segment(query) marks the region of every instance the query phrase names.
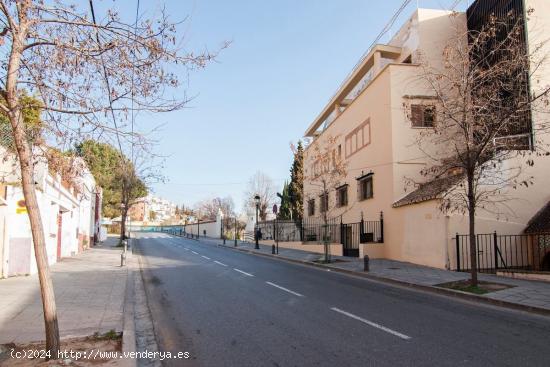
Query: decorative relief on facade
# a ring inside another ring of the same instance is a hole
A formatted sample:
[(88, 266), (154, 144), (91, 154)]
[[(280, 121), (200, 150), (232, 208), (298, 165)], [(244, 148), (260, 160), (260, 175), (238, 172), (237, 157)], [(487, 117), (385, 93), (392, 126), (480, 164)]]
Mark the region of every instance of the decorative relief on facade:
[(365, 121), (351, 132), (345, 137), (345, 159), (350, 157), (371, 143), (370, 119), (368, 119)]

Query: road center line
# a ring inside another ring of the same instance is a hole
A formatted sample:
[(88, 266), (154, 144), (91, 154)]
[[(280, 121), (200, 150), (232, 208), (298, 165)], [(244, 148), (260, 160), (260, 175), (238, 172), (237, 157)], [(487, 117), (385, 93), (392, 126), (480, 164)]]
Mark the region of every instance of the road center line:
[(243, 271), (236, 268), (232, 269), (240, 273), (241, 273), (250, 277), (253, 277), (254, 275)]
[(266, 282), (266, 283), (272, 286), (289, 293), (299, 297), (304, 297), (302, 294), (298, 293), (284, 287), (278, 285), (274, 283), (267, 281)]
[(331, 310), (347, 316), (354, 319), (364, 323), (368, 325), (386, 332), (405, 340), (408, 340), (412, 338), (408, 336), (388, 328), (381, 325), (365, 319), (335, 307), (332, 307)]
[(192, 253), (198, 255), (198, 253), (194, 251), (192, 251)]
[(214, 263), (216, 263), (222, 266), (228, 267), (226, 266), (229, 266), (225, 264), (218, 261), (214, 261)]
[(208, 256), (201, 255), (201, 257), (209, 260), (212, 258), (206, 257)]

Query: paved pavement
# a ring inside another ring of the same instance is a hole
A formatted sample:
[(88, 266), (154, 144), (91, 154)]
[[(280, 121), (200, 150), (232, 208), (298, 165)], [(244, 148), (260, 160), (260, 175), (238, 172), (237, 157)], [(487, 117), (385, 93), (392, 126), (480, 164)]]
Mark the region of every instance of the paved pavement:
[[(391, 260), (383, 259), (371, 259), (369, 274), (381, 278), (425, 286), (434, 286), (439, 284), (468, 279), (469, 273), (451, 271)], [(550, 311), (550, 283), (539, 281), (522, 280), (487, 274), (479, 274), (479, 280), (509, 285), (513, 287), (480, 296), (500, 301), (514, 303), (519, 305), (539, 308)], [(323, 255), (305, 251), (280, 248), (278, 257), (301, 261), (316, 261)], [(330, 267), (363, 273), (363, 260), (351, 257), (334, 256), (332, 257), (341, 261), (326, 266)], [(271, 246), (260, 246), (260, 250), (255, 250), (253, 244), (239, 241), (238, 248), (270, 255), (272, 251)], [(222, 240), (201, 238), (201, 241), (216, 244), (221, 244)]]
[[(62, 337), (91, 335), (95, 332), (103, 333), (113, 329), (118, 332), (123, 331), (123, 310), (128, 268), (120, 268), (120, 248), (115, 248), (116, 241), (110, 237), (102, 246), (95, 247), (73, 257), (63, 259), (51, 267), (57, 305), (60, 331)], [(40, 341), (44, 339), (44, 326), (42, 308), (37, 275), (22, 277), (16, 277), (0, 280), (0, 343)]]
[[(189, 351), (193, 358), (184, 365), (195, 366), (399, 366), (457, 366), (548, 366), (550, 359), (545, 351), (550, 330), (550, 318), (462, 300), (338, 273), (327, 269), (306, 266), (240, 252), (217, 246), (215, 241), (196, 241), (155, 233), (141, 234), (136, 246), (143, 259), (145, 285), (160, 349), (166, 351)], [(182, 366), (182, 361), (164, 361), (167, 366)]]

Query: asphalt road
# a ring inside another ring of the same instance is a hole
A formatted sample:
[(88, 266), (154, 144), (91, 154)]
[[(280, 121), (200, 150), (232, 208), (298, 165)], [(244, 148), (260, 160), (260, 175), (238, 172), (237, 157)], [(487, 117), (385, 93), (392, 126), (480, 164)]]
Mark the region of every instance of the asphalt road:
[(186, 361), (176, 360), (164, 361), (165, 366), (461, 366), (550, 366), (549, 342), (550, 338), (550, 318), (473, 303), (324, 270), (248, 254), (191, 240), (152, 233), (136, 234), (138, 251), (142, 254), (146, 289), (160, 349), (174, 352), (189, 351), (193, 359)]

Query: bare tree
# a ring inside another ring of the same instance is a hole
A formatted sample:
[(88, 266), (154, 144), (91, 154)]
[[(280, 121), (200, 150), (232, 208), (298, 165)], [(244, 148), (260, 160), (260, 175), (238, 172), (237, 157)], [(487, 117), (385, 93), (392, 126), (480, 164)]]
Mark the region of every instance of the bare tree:
[[(313, 163), (307, 165), (304, 173), (310, 185), (317, 187), (317, 194), (320, 200), (320, 212), (323, 225), (323, 239), (325, 256), (324, 261), (331, 262), (329, 227), (330, 214), (336, 207), (336, 200), (330, 200), (331, 193), (339, 186), (343, 183), (348, 173), (348, 162), (343, 159), (336, 149), (339, 136), (332, 136), (329, 135), (320, 137), (311, 143), (306, 154), (308, 161)], [(306, 201), (311, 198), (306, 198)]]
[(153, 163), (151, 154), (147, 151), (138, 149), (137, 153), (134, 149), (133, 161), (122, 155), (119, 163), (121, 167), (116, 177), (120, 184), (121, 220), (120, 242), (127, 237), (126, 225), (129, 212), (133, 206), (137, 203), (138, 199), (145, 197), (151, 184), (162, 181), (163, 177), (157, 168), (158, 166)]
[(269, 207), (274, 204), (276, 197), (276, 190), (272, 180), (268, 175), (258, 170), (249, 180), (248, 187), (245, 193), (245, 206), (251, 210), (255, 211), (256, 205), (254, 198), (257, 194), (260, 198), (259, 209), (259, 216), (261, 220), (266, 220)]
[[(125, 22), (115, 10), (109, 10), (104, 18), (96, 19), (92, 1), (72, 5), (60, 0), (46, 2), (25, 0), (13, 1), (0, 0), (0, 41), (3, 45), (0, 95), (0, 109), (9, 119), (20, 168), (22, 185), (30, 222), (38, 272), (45, 320), (46, 348), (55, 359), (59, 348), (59, 334), (54, 294), (46, 253), (44, 231), (33, 180), (34, 170), (33, 148), (30, 143), (28, 127), (24, 124), (23, 107), (41, 109), (45, 141), (62, 146), (72, 146), (82, 138), (107, 139), (108, 134), (114, 134), (120, 150), (124, 141), (132, 140), (137, 145), (144, 143), (144, 139), (130, 129), (128, 118), (134, 111), (168, 112), (183, 107), (188, 100), (165, 97), (168, 88), (178, 87), (178, 76), (169, 71), (166, 66), (178, 64), (186, 68), (201, 68), (215, 56), (207, 52), (198, 54), (183, 51), (176, 44), (175, 27), (163, 11), (154, 19), (144, 19), (138, 22)], [(35, 96), (39, 102), (38, 106), (26, 106), (21, 102), (26, 93)]]
[(527, 47), (525, 43), (523, 18), (511, 12), (505, 19), (500, 20), (493, 17), (481, 30), (471, 31), (457, 30), (456, 38), (452, 39), (444, 50), (442, 67), (436, 67), (423, 60), (420, 81), (433, 94), (432, 99), (412, 101), (405, 104), (405, 109), (413, 124), (430, 127), (418, 135), (418, 145), (431, 162), (421, 173), (426, 181), (438, 180), (448, 189), (442, 193), (440, 204), (442, 211), (468, 213), (471, 271), (471, 284), (477, 287), (477, 255), (475, 229), (475, 214), (480, 210), (498, 213), (508, 210), (506, 202), (514, 197), (509, 190), (522, 186), (530, 186), (535, 178), (526, 173), (526, 168), (533, 165), (537, 157), (548, 154), (545, 141), (549, 126), (541, 119), (540, 109), (548, 111), (549, 86), (540, 84), (535, 76), (547, 60), (545, 55), (540, 55), (543, 44)]
[(228, 196), (224, 198), (218, 197), (213, 198), (201, 201), (196, 205), (195, 211), (200, 212), (202, 217), (201, 219), (215, 220), (220, 210), (222, 211), (223, 215), (227, 217), (231, 216), (235, 216), (234, 206), (235, 206), (232, 198)]

